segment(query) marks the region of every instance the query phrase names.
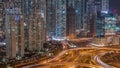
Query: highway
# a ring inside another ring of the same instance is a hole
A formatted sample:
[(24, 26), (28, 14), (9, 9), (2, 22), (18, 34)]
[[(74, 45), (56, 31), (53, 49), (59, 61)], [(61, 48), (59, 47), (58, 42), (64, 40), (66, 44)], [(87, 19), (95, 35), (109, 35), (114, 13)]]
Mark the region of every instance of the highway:
[(119, 51), (120, 49), (113, 48), (109, 47), (100, 46), (100, 47), (95, 45), (89, 44), (88, 47), (79, 47), (75, 46), (77, 47), (72, 47), (73, 45), (66, 42), (63, 42), (63, 51), (53, 58), (39, 62), (38, 63), (22, 67), (25, 68), (109, 68), (107, 67), (112, 68), (116, 68), (105, 63), (100, 60), (100, 56), (104, 55), (105, 53)]
[[(36, 64), (31, 65), (23, 67), (24, 68), (105, 68), (104, 64), (100, 64), (100, 61), (98, 61), (95, 59), (96, 55), (102, 54), (108, 52), (112, 51), (116, 51), (117, 49), (110, 48), (100, 47), (99, 48), (93, 47), (86, 47), (82, 48), (77, 48), (65, 50), (63, 51), (58, 55), (52, 59), (50, 59), (40, 62)], [(110, 67), (112, 68), (112, 66)]]

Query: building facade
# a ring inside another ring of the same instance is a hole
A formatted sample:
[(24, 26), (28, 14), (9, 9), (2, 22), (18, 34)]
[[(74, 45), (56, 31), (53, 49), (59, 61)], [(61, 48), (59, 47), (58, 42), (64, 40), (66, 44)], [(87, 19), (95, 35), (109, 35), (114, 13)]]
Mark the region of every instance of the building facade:
[(57, 4), (55, 3), (58, 1), (54, 0), (46, 0), (46, 9), (47, 7), (46, 12), (46, 17), (47, 21), (46, 19), (47, 23), (46, 25), (47, 27), (46, 26), (47, 34), (49, 37), (57, 35), (56, 34), (56, 10), (57, 12), (56, 7)]
[(96, 18), (97, 14), (96, 7), (94, 2), (96, 1), (94, 0), (89, 0), (87, 3), (87, 9), (86, 10), (87, 18), (86, 22), (87, 20), (87, 30), (88, 34), (87, 32), (88, 36), (95, 36), (96, 32)]
[(23, 57), (25, 53), (25, 49), (27, 49), (29, 51), (39, 51), (43, 49), (43, 43), (45, 43), (46, 39), (46, 1), (44, 0), (25, 0), (27, 1), (21, 0), (16, 0), (18, 1), (14, 0), (12, 1), (10, 0), (6, 0), (2, 2), (4, 6), (4, 10), (5, 10), (3, 14), (4, 14), (4, 21), (2, 21), (6, 24), (4, 25), (5, 29), (5, 36), (6, 50), (6, 54), (8, 58), (14, 58), (18, 56)]
[(20, 0), (18, 1), (8, 2), (4, 2), (5, 8), (4, 7), (5, 11), (5, 29), (6, 43), (6, 53), (7, 57), (12, 57), (10, 58), (14, 57), (19, 56), (23, 57), (24, 55), (24, 18), (21, 11), (21, 4), (20, 6), (21, 2)]
[(5, 35), (4, 24), (5, 26), (4, 21), (4, 16), (5, 18), (4, 11), (4, 4), (1, 0), (0, 3), (0, 42), (4, 42), (5, 40), (4, 41), (5, 37)]
[(74, 0), (68, 1), (70, 0), (67, 0), (67, 4), (65, 5), (67, 5), (67, 9), (66, 22), (66, 34), (67, 38), (71, 39), (75, 38), (76, 34), (75, 35), (76, 27), (75, 14), (75, 6), (74, 2), (76, 2)]
[(75, 17), (76, 19), (75, 14), (76, 16), (75, 11), (75, 1), (73, 0), (68, 1), (70, 0), (59, 0), (58, 2), (57, 0), (56, 11), (56, 37), (58, 37), (62, 38), (60, 37), (65, 38), (70, 38), (71, 36), (75, 36), (76, 26), (76, 24)]
[(58, 0), (56, 4), (57, 4), (56, 7), (56, 37), (64, 37), (62, 38), (66, 37), (66, 11), (67, 13), (66, 8), (66, 0)]

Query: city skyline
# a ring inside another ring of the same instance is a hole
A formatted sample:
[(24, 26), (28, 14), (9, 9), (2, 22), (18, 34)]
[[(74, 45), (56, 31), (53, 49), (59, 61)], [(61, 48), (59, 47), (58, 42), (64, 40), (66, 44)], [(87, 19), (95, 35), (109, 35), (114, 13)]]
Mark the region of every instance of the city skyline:
[(120, 68), (120, 16), (119, 14), (120, 10), (119, 5), (120, 1), (116, 0), (63, 0), (0, 0), (0, 68), (111, 68), (115, 67), (116, 68)]

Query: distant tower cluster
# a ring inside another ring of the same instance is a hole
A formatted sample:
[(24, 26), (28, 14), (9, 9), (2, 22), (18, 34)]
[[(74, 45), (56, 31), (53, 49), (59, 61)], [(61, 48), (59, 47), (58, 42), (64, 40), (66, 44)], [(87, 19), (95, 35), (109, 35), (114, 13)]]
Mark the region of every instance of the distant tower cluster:
[(103, 22), (104, 18), (104, 17), (102, 13), (106, 13), (105, 14), (109, 12), (109, 0), (88, 0), (87, 5), (87, 11), (86, 9), (87, 17), (87, 21), (88, 19), (87, 24), (88, 24), (87, 29), (89, 30), (89, 34), (88, 32), (89, 36), (103, 35), (104, 35), (104, 26), (105, 28), (104, 24), (104, 20)]
[[(68, 38), (74, 35), (75, 37), (76, 28), (81, 29), (82, 27), (83, 19), (84, 18), (80, 16), (83, 16), (84, 10), (83, 8), (86, 6), (82, 7), (84, 6), (82, 6), (83, 4), (80, 2), (84, 2), (80, 0), (56, 0), (58, 1), (51, 0), (51, 2), (47, 2), (49, 6), (50, 5), (52, 5), (47, 7), (48, 9), (46, 10), (50, 10), (46, 13), (49, 14), (51, 13), (52, 16), (55, 16), (53, 17), (47, 16), (48, 22), (50, 22), (52, 23), (51, 24), (49, 23), (46, 25), (51, 26), (46, 28), (51, 28), (49, 29), (52, 30), (47, 33), (50, 35), (49, 33), (54, 33), (56, 34), (55, 37), (64, 38), (62, 37), (66, 38), (66, 37)], [(56, 29), (55, 31), (54, 27), (55, 25)], [(50, 21), (55, 21), (53, 22)], [(80, 4), (81, 4), (82, 4), (81, 6)], [(82, 9), (82, 13), (81, 11)], [(55, 8), (57, 9), (54, 9)], [(52, 11), (53, 10), (55, 11)]]
[(59, 38), (62, 37), (69, 38), (74, 36), (75, 38), (77, 31), (78, 33), (78, 34), (82, 31), (86, 33), (87, 34), (83, 34), (85, 35), (89, 34), (89, 36), (95, 36), (96, 32), (96, 27), (97, 11), (101, 11), (110, 9), (109, 8), (109, 1), (107, 0), (96, 0), (98, 1), (94, 0), (56, 0), (58, 1), (52, 0), (47, 0), (47, 26), (50, 26), (48, 27), (47, 28), (47, 34), (48, 36), (52, 36), (53, 38), (53, 36), (57, 38), (58, 36)]

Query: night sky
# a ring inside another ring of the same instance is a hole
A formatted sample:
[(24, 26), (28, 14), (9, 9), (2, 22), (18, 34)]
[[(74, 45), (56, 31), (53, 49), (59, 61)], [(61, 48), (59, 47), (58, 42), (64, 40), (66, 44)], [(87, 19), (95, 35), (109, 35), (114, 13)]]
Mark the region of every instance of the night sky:
[(110, 11), (118, 12), (120, 15), (120, 0), (109, 0), (110, 2)]

